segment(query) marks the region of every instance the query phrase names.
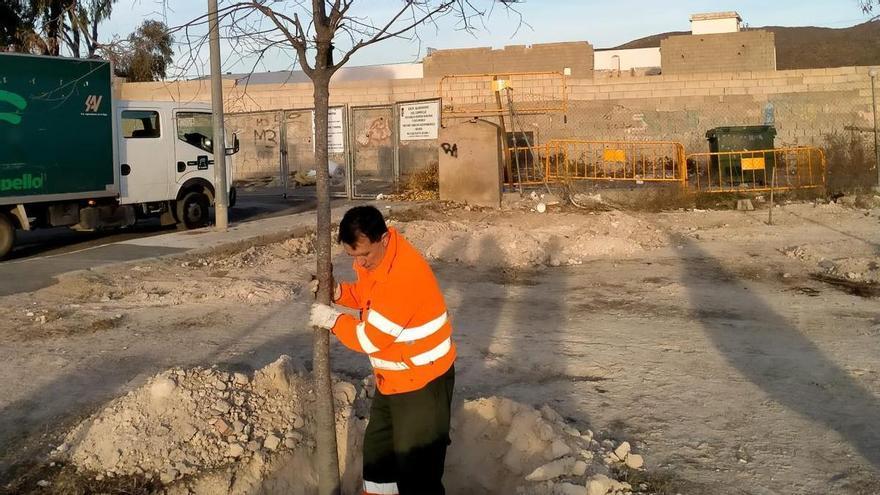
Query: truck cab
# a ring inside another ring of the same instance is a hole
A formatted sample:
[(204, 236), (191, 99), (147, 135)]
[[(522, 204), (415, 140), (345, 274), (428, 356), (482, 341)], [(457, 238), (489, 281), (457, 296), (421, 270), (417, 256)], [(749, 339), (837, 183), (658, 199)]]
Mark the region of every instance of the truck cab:
[[(139, 217), (160, 215), (165, 217), (162, 223), (179, 223), (188, 228), (205, 226), (209, 220), (209, 207), (215, 199), (213, 124), (210, 104), (140, 101), (118, 101), (115, 107), (115, 127), (119, 168), (119, 205), (135, 205)], [(237, 137), (233, 136), (230, 148), (225, 145), (221, 149), (227, 154), (226, 165), (227, 185), (232, 183), (232, 155), (238, 150)], [(229, 188), (230, 207), (235, 201), (235, 189)]]

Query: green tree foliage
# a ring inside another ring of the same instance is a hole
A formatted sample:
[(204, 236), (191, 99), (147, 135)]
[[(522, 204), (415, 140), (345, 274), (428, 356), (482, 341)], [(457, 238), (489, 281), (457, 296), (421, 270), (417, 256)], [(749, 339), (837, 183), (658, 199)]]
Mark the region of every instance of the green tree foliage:
[(5, 0), (0, 5), (0, 50), (50, 55), (68, 55), (76, 57), (94, 57), (100, 48), (98, 26), (109, 17), (113, 6), (118, 0)]
[(33, 30), (32, 19), (29, 19), (29, 10), (20, 2), (12, 1), (8, 2), (0, 3), (0, 51), (21, 51), (19, 47), (20, 43), (20, 37), (19, 33), (22, 29)]
[(133, 82), (154, 81), (165, 77), (168, 66), (173, 62), (173, 37), (169, 34), (167, 26), (162, 22), (154, 20), (146, 20), (124, 41), (116, 44), (115, 48), (108, 57), (114, 62), (117, 75)]

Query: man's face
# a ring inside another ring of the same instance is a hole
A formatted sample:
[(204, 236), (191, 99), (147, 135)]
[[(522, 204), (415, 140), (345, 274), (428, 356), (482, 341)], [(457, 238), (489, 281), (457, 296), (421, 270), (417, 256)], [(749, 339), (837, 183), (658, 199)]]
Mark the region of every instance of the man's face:
[(343, 243), (344, 250), (348, 255), (353, 257), (357, 265), (369, 271), (373, 270), (382, 262), (389, 240), (389, 234), (386, 232), (377, 242), (373, 242), (367, 237), (362, 234), (358, 236), (356, 244), (353, 246)]

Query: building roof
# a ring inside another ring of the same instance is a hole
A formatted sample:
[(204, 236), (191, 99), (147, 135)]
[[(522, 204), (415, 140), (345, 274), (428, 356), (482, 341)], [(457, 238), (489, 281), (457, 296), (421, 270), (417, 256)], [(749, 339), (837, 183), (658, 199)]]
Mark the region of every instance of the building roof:
[(696, 21), (701, 21), (734, 18), (742, 22), (741, 16), (737, 12), (733, 11), (729, 11), (725, 12), (702, 13), (690, 15), (691, 22)]
[[(334, 74), (332, 81), (336, 82), (369, 80), (418, 79), (423, 77), (422, 63), (402, 63), (400, 64), (392, 64), (365, 66), (343, 67)], [(239, 84), (290, 84), (310, 82), (308, 77), (302, 70), (290, 71), (262, 72), (231, 74), (224, 74), (222, 78), (239, 81)], [(198, 79), (210, 79), (209, 75)]]

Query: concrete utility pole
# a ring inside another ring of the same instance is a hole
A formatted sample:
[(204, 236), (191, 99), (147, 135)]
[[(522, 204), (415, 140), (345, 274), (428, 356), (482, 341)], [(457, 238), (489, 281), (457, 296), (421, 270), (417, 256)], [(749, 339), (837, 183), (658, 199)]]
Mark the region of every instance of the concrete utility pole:
[(880, 192), (880, 146), (878, 146), (878, 118), (877, 111), (876, 88), (876, 81), (878, 74), (878, 68), (874, 68), (869, 71), (869, 74), (871, 79), (872, 95), (873, 132), (874, 136), (875, 158), (875, 165), (877, 169), (878, 181), (877, 185), (875, 189), (876, 191)]
[(219, 41), (219, 29), (217, 0), (208, 0), (209, 26), (209, 37), (212, 98), (213, 128), (214, 179), (215, 189), (215, 217), (216, 231), (226, 232), (228, 225), (228, 189), (225, 157), (226, 153), (224, 122), (222, 75), (221, 71)]

